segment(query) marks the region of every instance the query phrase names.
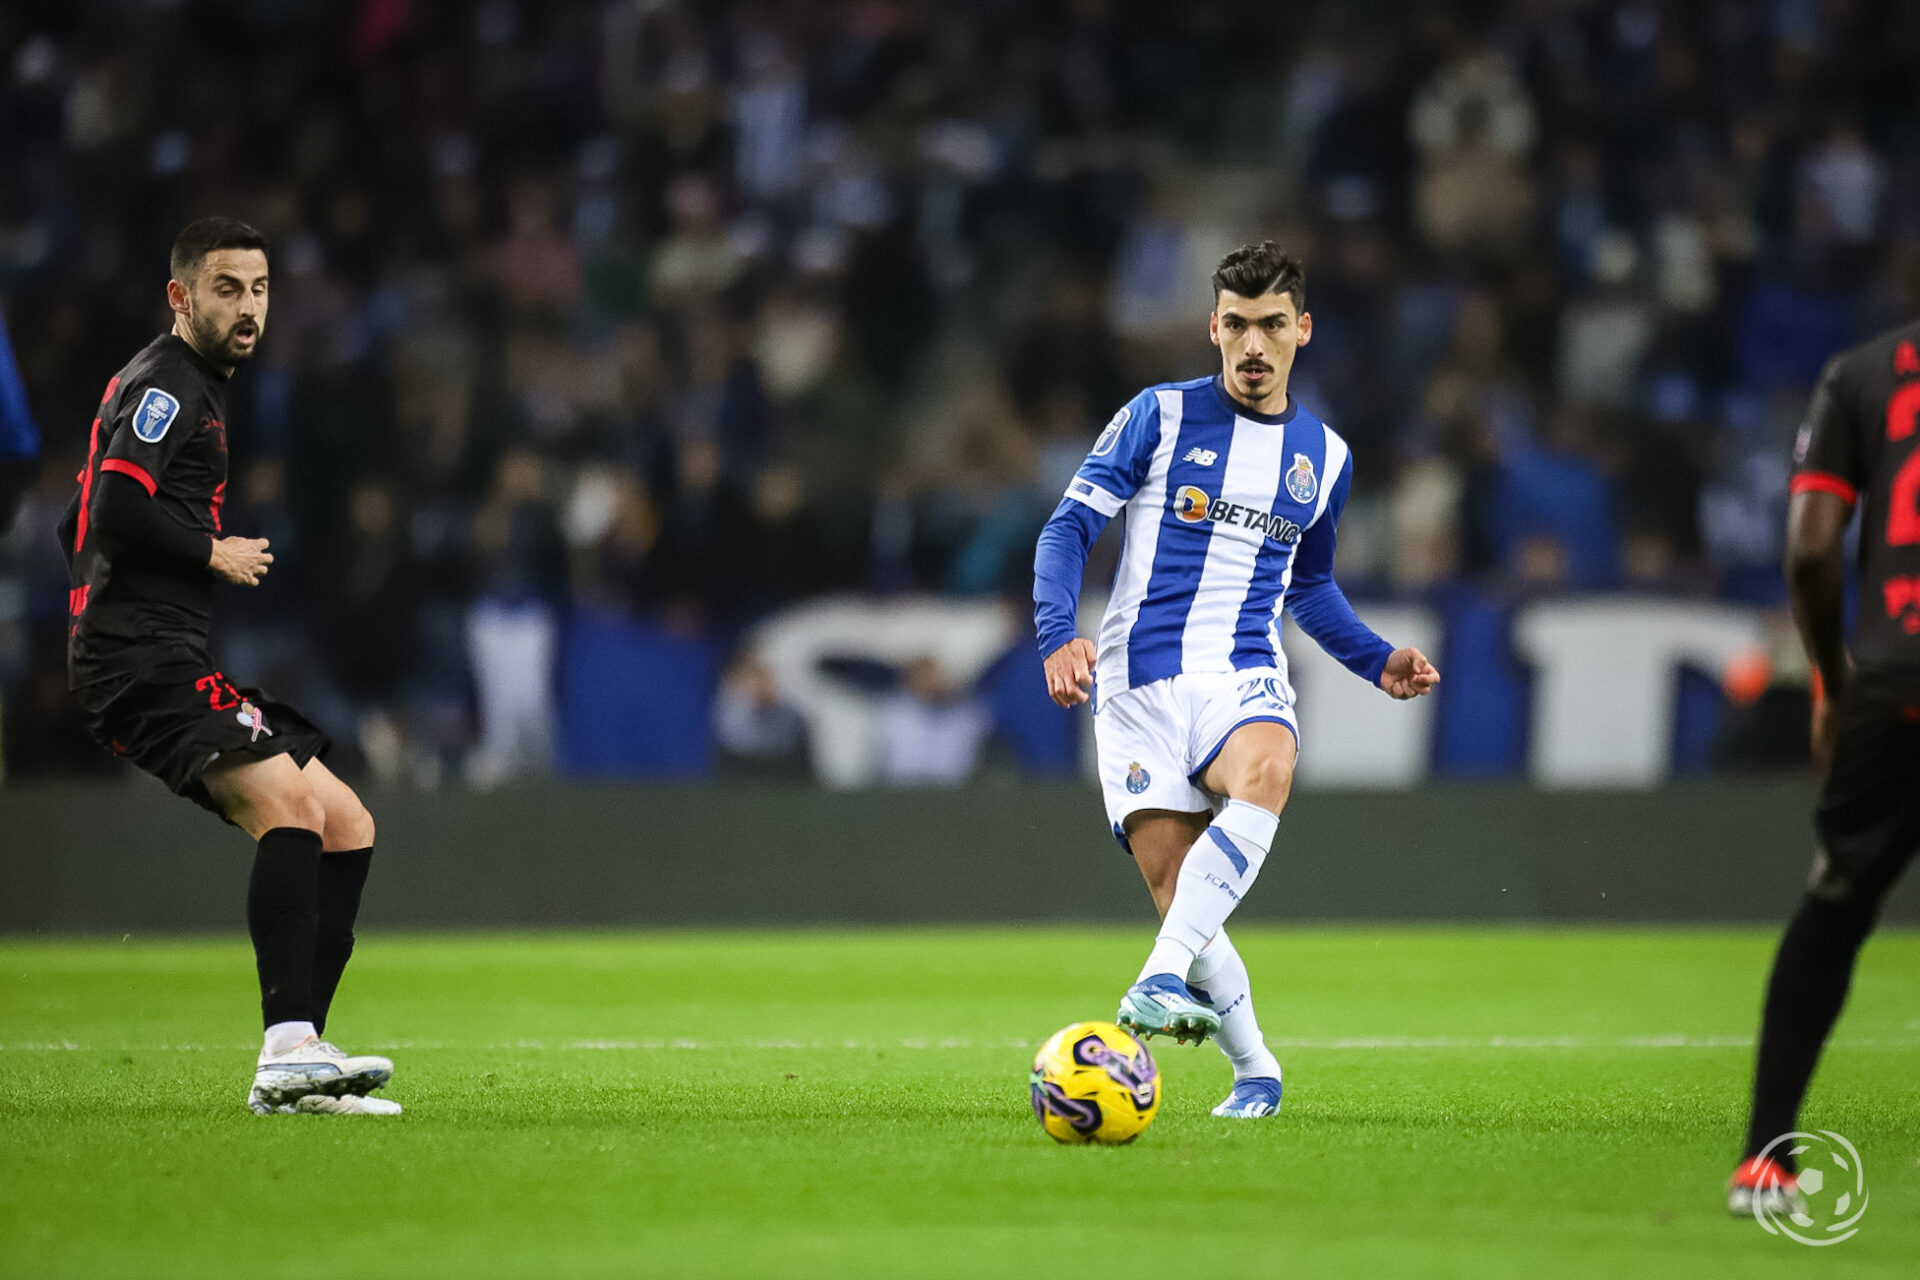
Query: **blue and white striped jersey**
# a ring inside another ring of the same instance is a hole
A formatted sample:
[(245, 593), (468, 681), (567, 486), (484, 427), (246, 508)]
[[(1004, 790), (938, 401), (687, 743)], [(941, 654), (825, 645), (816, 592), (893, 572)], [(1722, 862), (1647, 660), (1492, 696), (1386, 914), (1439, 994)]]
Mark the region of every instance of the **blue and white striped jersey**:
[(1231, 400), (1217, 377), (1150, 387), (1129, 402), (1102, 432), (1042, 535), (1036, 561), (1036, 618), (1043, 655), (1072, 637), (1072, 604), (1061, 618), (1061, 586), (1077, 594), (1085, 547), (1111, 516), (1127, 511), (1126, 535), (1114, 587), (1097, 639), (1097, 700), (1178, 674), (1272, 667), (1287, 670), (1279, 639), (1282, 609), (1291, 608), (1304, 630), (1356, 673), (1376, 682), (1392, 647), (1360, 622), (1332, 579), (1336, 526), (1351, 483), (1351, 457), (1344, 439), (1294, 400), (1281, 415), (1258, 414)]

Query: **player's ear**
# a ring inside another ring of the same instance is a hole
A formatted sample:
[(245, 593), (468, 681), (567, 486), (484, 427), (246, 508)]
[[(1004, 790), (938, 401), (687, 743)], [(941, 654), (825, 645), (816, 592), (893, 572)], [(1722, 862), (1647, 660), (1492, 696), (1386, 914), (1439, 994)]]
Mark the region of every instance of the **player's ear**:
[(1303, 311), (1298, 317), (1297, 331), (1298, 335), (1296, 345), (1302, 347), (1310, 343), (1313, 327), (1311, 313)]
[(1220, 345), (1218, 311), (1209, 313), (1209, 336), (1211, 344), (1217, 347)]
[(190, 293), (186, 284), (177, 279), (170, 279), (167, 286), (167, 297), (170, 308), (175, 312), (182, 315), (190, 315)]

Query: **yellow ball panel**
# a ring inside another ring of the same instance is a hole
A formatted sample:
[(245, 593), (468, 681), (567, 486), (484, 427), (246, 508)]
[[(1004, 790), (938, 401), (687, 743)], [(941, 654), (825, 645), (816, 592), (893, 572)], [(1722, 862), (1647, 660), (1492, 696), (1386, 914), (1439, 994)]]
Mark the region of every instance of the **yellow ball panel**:
[(1090, 1021), (1072, 1024), (1051, 1036), (1036, 1055), (1029, 1081), (1030, 1095), (1037, 1119), (1048, 1134), (1064, 1144), (1130, 1142), (1151, 1123), (1160, 1102), (1160, 1084), (1156, 1066), (1147, 1047), (1127, 1031), (1109, 1022)]

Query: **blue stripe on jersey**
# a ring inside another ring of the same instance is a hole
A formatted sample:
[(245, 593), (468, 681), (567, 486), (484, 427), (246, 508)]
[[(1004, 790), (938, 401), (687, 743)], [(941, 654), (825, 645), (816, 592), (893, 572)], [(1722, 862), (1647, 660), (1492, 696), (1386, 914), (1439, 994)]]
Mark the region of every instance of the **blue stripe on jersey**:
[[(1272, 624), (1300, 544), (1268, 540), (1258, 555), (1247, 595), (1236, 622), (1232, 664), (1236, 670), (1274, 665)], [(1303, 530), (1311, 525), (1318, 506), (1320, 486), (1334, 482), (1326, 473), (1327, 430), (1311, 413), (1298, 413), (1284, 428), (1282, 458), (1283, 474), (1272, 508), (1275, 515), (1291, 520)], [(1305, 456), (1317, 481), (1307, 501), (1301, 503), (1289, 490), (1285, 475), (1297, 467), (1296, 457)]]
[[(1197, 512), (1182, 491), (1196, 490), (1211, 497), (1219, 488), (1205, 484), (1210, 475), (1216, 482), (1232, 442), (1232, 419), (1223, 417), (1212, 407), (1208, 380), (1179, 384), (1183, 407), (1180, 429), (1167, 474), (1160, 530), (1146, 591), (1128, 639), (1128, 687), (1136, 688), (1180, 672), (1187, 620), (1196, 598), (1194, 589), (1204, 568), (1213, 530), (1202, 505)], [(1210, 451), (1215, 457), (1211, 466), (1201, 461)], [(1199, 519), (1181, 519), (1183, 512)]]

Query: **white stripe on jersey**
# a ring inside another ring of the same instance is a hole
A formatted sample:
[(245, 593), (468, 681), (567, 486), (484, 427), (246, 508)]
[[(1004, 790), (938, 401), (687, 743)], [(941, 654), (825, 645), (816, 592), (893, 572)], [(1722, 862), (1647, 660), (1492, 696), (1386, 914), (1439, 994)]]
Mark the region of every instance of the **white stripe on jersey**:
[(1118, 514), (1125, 504), (1125, 500), (1086, 480), (1076, 477), (1064, 492), (1063, 496), (1087, 506), (1110, 519)]
[[(1188, 672), (1231, 669), (1239, 617), (1250, 589), (1258, 556), (1267, 544), (1266, 536), (1235, 537), (1216, 531), (1208, 543), (1205, 561), (1182, 639), (1182, 669)], [(1286, 426), (1258, 423), (1236, 415), (1219, 493), (1247, 494), (1247, 505), (1270, 511), (1287, 467), (1283, 466)], [(1321, 484), (1322, 509), (1331, 485)]]
[(1146, 595), (1162, 525), (1161, 512), (1166, 503), (1167, 477), (1182, 425), (1184, 398), (1179, 388), (1162, 388), (1156, 392), (1161, 432), (1145, 480), (1133, 498), (1111, 600), (1128, 602), (1119, 609), (1109, 608), (1100, 630), (1096, 647), (1100, 656), (1096, 672), (1096, 708), (1101, 672), (1119, 689), (1127, 688), (1129, 638)]
[(1309, 524), (1316, 524), (1324, 517), (1330, 498), (1343, 469), (1349, 463), (1350, 451), (1345, 441), (1330, 427), (1323, 424), (1325, 439), (1325, 453), (1323, 477), (1313, 519)]

